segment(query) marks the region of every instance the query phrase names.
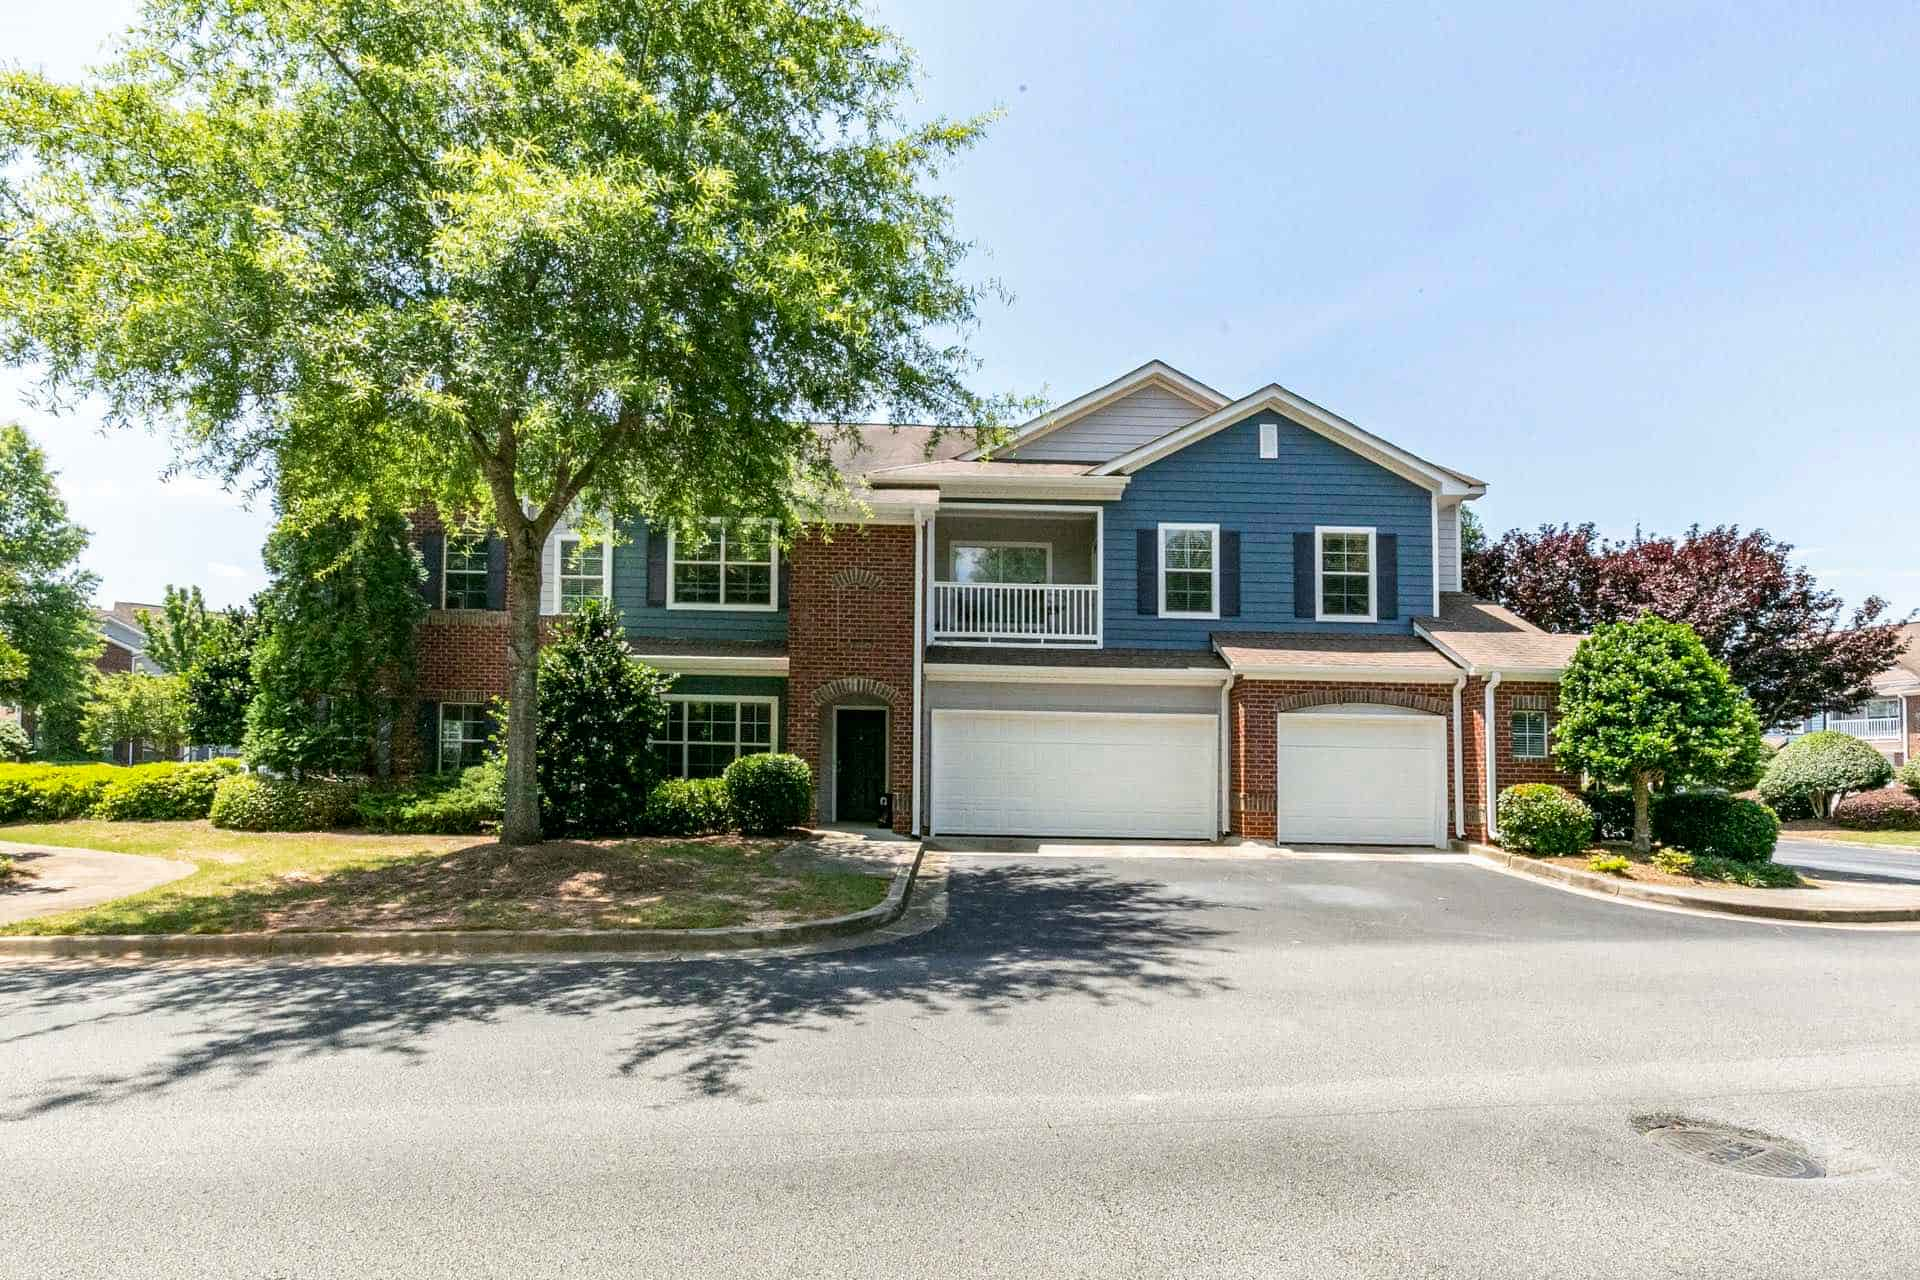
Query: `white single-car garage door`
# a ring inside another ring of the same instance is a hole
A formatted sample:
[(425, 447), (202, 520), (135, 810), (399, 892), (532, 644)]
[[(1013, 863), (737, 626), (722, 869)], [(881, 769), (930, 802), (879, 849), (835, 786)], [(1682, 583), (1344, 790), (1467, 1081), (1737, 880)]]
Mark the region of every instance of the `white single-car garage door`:
[(1349, 712), (1279, 714), (1276, 737), (1277, 818), (1276, 837), (1279, 842), (1446, 846), (1446, 722), (1441, 716), (1358, 710)]
[(1211, 839), (1217, 836), (1219, 721), (1214, 715), (934, 710), (932, 717), (932, 819), (937, 833), (1060, 836)]

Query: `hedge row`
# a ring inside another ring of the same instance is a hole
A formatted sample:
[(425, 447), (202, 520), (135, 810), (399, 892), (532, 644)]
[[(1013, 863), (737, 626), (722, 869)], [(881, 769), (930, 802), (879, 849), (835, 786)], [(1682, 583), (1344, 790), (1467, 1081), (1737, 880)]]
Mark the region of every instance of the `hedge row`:
[[(1497, 809), (1500, 841), (1505, 848), (1551, 856), (1580, 853), (1595, 839), (1624, 840), (1632, 837), (1633, 808), (1631, 795), (1604, 791), (1589, 792), (1584, 799), (1563, 788), (1545, 783), (1516, 785), (1501, 791)], [(1780, 830), (1780, 820), (1768, 806), (1716, 790), (1656, 795), (1651, 810), (1653, 836), (1661, 844), (1702, 857), (1752, 863), (1770, 861)]]
[(1920, 799), (1904, 789), (1888, 788), (1857, 793), (1846, 797), (1835, 808), (1832, 819), (1836, 825), (1856, 830), (1920, 831)]
[(50, 821), (86, 817), (114, 820), (187, 820), (207, 817), (219, 783), (243, 768), (237, 759), (190, 763), (163, 762), (134, 766), (107, 765), (0, 764), (0, 822)]

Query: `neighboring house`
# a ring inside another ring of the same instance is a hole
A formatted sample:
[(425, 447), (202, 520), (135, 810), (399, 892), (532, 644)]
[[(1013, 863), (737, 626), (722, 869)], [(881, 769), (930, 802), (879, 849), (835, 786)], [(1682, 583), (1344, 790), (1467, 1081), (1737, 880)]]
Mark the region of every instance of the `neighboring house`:
[(143, 674), (161, 674), (162, 668), (146, 655), (146, 636), (137, 616), (143, 612), (151, 612), (157, 619), (163, 615), (162, 605), (115, 601), (111, 608), (94, 610), (105, 646), (95, 661), (95, 668), (105, 675), (132, 672)]
[(1863, 739), (1899, 766), (1920, 755), (1920, 623), (1908, 623), (1899, 628), (1906, 646), (1893, 665), (1876, 676), (1872, 683), (1875, 696), (1857, 706), (1818, 714), (1778, 734), (1780, 740), (1823, 729), (1844, 732)]
[[(1560, 674), (1579, 637), (1552, 635), (1460, 593), (1460, 505), (1485, 493), (1483, 481), (1416, 456), (1273, 384), (1234, 400), (1156, 361), (1027, 423), (990, 461), (923, 427), (863, 427), (864, 445), (842, 463), (862, 506), (784, 551), (753, 525), (715, 522), (701, 546), (636, 525), (606, 546), (559, 528), (547, 547), (545, 609), (555, 615), (592, 596), (614, 601), (634, 653), (679, 677), (660, 750), (673, 773), (709, 776), (741, 753), (787, 749), (813, 765), (820, 820), (873, 821), (888, 795), (895, 829), (943, 833), (1210, 839), (1225, 833), (1287, 841), (1433, 845), (1486, 833), (1497, 786), (1557, 776), (1545, 758)], [(429, 768), (465, 765), (485, 751), (488, 700), (505, 692), (505, 561), (500, 540), (454, 538), (428, 515), (414, 526), (429, 571), (418, 728)]]

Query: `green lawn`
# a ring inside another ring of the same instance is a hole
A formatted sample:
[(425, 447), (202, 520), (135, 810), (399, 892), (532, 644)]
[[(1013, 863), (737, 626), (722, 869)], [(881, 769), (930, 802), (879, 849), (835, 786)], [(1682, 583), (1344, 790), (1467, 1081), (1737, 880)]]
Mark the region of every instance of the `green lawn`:
[(688, 928), (780, 923), (827, 917), (877, 905), (890, 883), (884, 876), (788, 869), (773, 860), (785, 841), (721, 837), (616, 841), (557, 841), (515, 850), (475, 837), (369, 835), (351, 832), (268, 834), (221, 831), (204, 822), (130, 823), (78, 820), (0, 827), (0, 839), (162, 856), (194, 863), (195, 873), (170, 884), (103, 905), (0, 927), (12, 934), (130, 934), (381, 928)]
[(1783, 825), (1782, 838), (1799, 837), (1871, 845), (1920, 848), (1920, 831), (1858, 831), (1810, 821), (1799, 821)]

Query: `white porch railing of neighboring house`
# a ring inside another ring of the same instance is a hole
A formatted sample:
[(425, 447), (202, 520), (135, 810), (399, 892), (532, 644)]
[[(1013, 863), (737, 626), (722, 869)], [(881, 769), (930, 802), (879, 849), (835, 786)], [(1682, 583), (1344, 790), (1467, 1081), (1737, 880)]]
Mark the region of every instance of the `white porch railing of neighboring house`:
[(1845, 718), (1837, 716), (1828, 716), (1826, 728), (1865, 739), (1899, 739), (1903, 727), (1901, 719), (1898, 715), (1889, 717), (1874, 716), (1870, 717)]
[(1042, 645), (1098, 645), (1101, 634), (1101, 587), (1093, 585), (982, 583), (935, 583), (933, 587), (930, 640), (935, 643), (996, 643)]

